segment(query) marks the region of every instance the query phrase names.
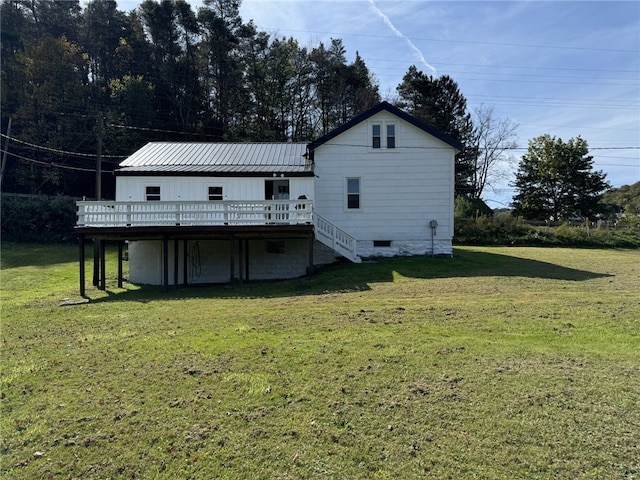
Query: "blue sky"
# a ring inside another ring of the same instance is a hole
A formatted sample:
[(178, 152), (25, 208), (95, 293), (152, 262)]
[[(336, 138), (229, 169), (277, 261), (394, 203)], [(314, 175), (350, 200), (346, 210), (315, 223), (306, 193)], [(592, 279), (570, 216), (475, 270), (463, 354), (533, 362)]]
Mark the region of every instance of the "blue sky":
[[(314, 47), (321, 41), (328, 45), (331, 38), (342, 38), (350, 62), (357, 51), (377, 78), (383, 98), (392, 101), (398, 84), (411, 64), (428, 74), (450, 76), (457, 82), (471, 109), (483, 104), (493, 107), (495, 117), (509, 119), (518, 125), (518, 150), (513, 152), (516, 162), (525, 151), (529, 140), (545, 133), (567, 140), (579, 136), (588, 141), (596, 170), (604, 170), (613, 187), (640, 181), (640, 1), (516, 1), (339, 0), (242, 0), (240, 13), (244, 21), (253, 20), (258, 29), (279, 37), (295, 37), (301, 46)], [(512, 177), (484, 195), (491, 207), (507, 206), (513, 193), (508, 184)], [(120, 9), (131, 9), (132, 1), (120, 1)], [(193, 1), (194, 8), (202, 3)]]

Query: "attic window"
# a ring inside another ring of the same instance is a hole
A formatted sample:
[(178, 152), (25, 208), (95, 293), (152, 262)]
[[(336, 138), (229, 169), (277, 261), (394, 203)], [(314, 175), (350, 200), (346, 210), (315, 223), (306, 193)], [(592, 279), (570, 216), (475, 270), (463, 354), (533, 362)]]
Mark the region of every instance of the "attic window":
[(388, 149), (392, 149), (396, 148), (396, 139), (395, 128), (395, 124), (388, 124), (386, 125), (387, 129), (387, 147)]
[(381, 148), (381, 125), (379, 124), (373, 124), (372, 127), (372, 148), (377, 149)]
[(159, 201), (161, 200), (160, 191), (160, 186), (146, 186), (145, 193), (145, 197), (146, 201)]

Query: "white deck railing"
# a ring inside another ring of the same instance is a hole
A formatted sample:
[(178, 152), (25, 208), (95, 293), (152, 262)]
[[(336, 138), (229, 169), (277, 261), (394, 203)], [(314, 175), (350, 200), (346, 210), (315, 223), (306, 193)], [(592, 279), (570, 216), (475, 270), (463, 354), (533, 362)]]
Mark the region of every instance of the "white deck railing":
[(323, 243), (350, 260), (355, 263), (361, 263), (361, 258), (357, 256), (357, 249), (356, 238), (349, 234), (318, 214), (314, 214), (314, 222), (316, 238)]
[(201, 226), (234, 225), (301, 224), (312, 223), (312, 202), (308, 200), (266, 200), (262, 201), (187, 201), (131, 202), (109, 201), (77, 201), (77, 227), (128, 227), (151, 226)]
[(361, 260), (357, 255), (356, 239), (349, 234), (321, 216), (313, 213), (313, 205), (311, 200), (266, 200), (262, 201), (212, 201), (208, 202), (196, 201), (125, 202), (113, 201), (77, 201), (77, 226), (93, 228), (163, 226), (196, 226), (281, 225), (314, 224), (317, 239), (341, 255), (358, 264)]

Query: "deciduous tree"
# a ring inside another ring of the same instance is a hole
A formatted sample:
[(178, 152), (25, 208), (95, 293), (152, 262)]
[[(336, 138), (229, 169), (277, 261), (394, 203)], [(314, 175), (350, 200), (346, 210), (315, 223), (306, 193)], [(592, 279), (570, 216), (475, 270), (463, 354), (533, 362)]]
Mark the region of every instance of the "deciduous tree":
[(495, 118), (492, 106), (481, 105), (473, 110), (473, 131), (471, 144), (473, 155), (473, 180), (472, 189), (474, 198), (481, 198), (487, 187), (493, 187), (494, 183), (500, 180), (504, 180), (508, 174), (507, 167), (513, 162), (512, 149), (517, 148), (516, 137), (517, 124), (512, 123), (509, 119), (503, 119)]
[(564, 142), (559, 138), (545, 134), (529, 141), (528, 151), (520, 161), (513, 185), (518, 192), (513, 199), (514, 214), (530, 219), (561, 221), (576, 217), (594, 217), (602, 208), (600, 201), (602, 194), (610, 186), (605, 180), (606, 175), (601, 171), (593, 171), (593, 158), (589, 153), (587, 141), (580, 137)]

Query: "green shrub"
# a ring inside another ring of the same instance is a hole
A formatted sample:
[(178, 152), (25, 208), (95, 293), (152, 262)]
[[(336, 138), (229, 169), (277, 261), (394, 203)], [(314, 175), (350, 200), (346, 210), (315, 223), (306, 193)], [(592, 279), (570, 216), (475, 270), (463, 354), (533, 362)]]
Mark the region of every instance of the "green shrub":
[(558, 226), (538, 226), (525, 223), (522, 219), (505, 215), (501, 215), (494, 218), (483, 216), (476, 218), (457, 218), (455, 222), (455, 232), (454, 243), (462, 245), (507, 245), (530, 246), (566, 246), (589, 247), (635, 248), (640, 248), (640, 230), (631, 228), (600, 228), (581, 226), (573, 226), (566, 224)]
[(1, 224), (2, 236), (3, 241), (19, 242), (52, 243), (70, 242), (75, 241), (76, 237), (74, 230), (76, 219), (76, 213), (75, 200), (69, 197), (30, 197), (2, 196), (1, 214), (2, 220)]
[(464, 196), (457, 196), (455, 200), (454, 211), (454, 216), (457, 218), (463, 218), (472, 217), (476, 218), (482, 216), (493, 216), (493, 210), (481, 199), (471, 199)]

